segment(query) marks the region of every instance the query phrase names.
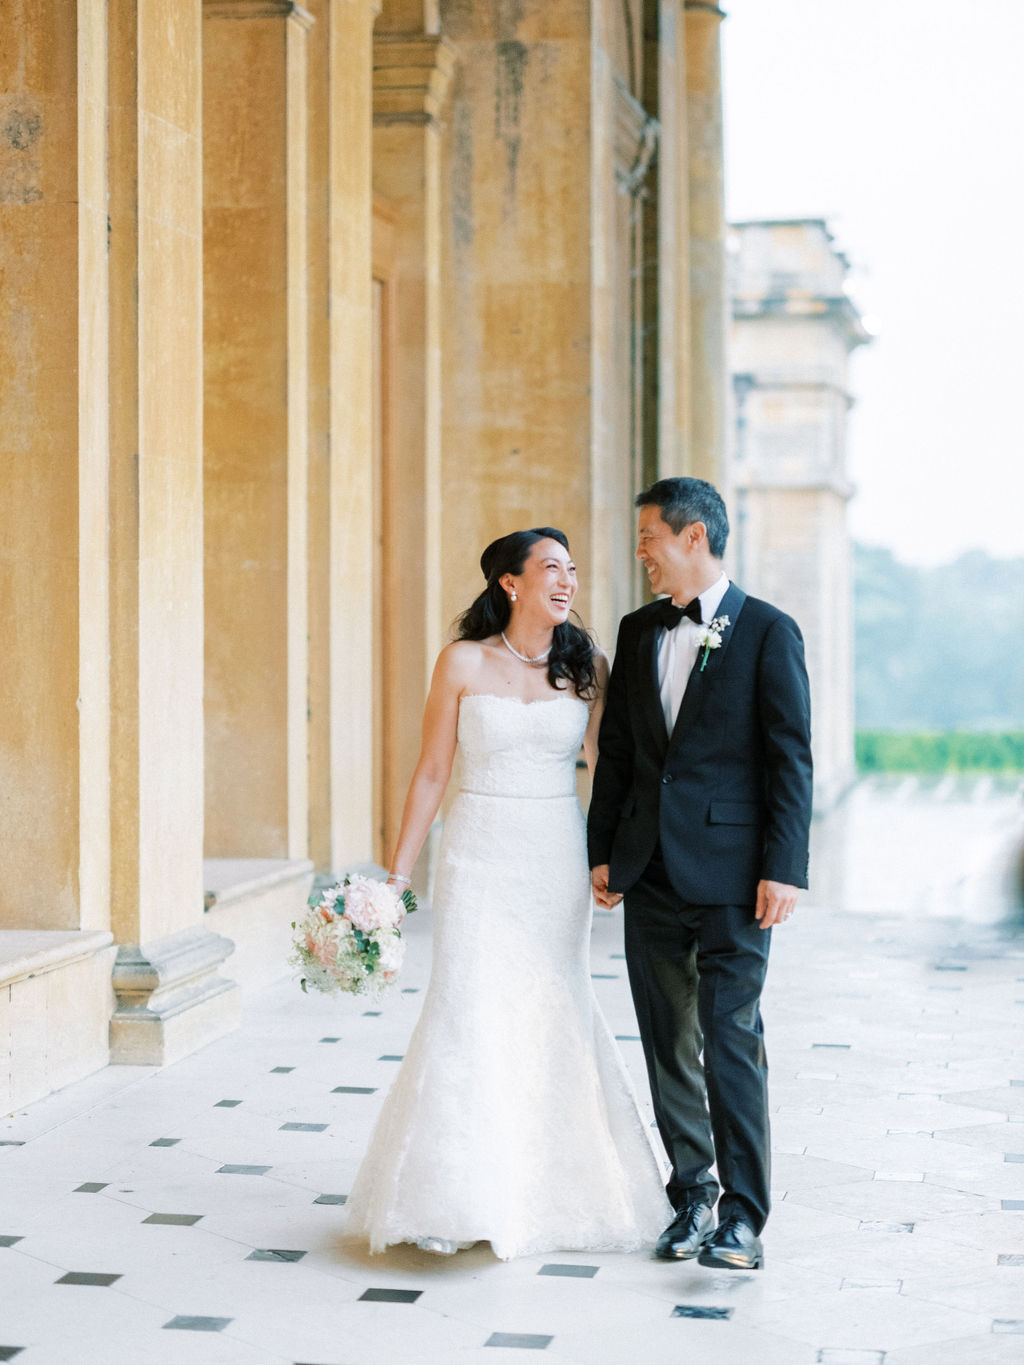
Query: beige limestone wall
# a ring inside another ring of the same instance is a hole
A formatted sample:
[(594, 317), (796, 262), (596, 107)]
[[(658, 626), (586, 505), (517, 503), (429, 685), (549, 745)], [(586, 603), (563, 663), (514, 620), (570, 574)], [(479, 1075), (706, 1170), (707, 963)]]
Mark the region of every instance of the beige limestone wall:
[(203, 252), (205, 696), (206, 852), (208, 857), (288, 856), (288, 673), (289, 393), (287, 160), (288, 128), (286, 17), (250, 13), (247, 6), (206, 6), (203, 48)]
[[(579, 0), (553, 6), (497, 7), (451, 3), (441, 7), (445, 33), (455, 45), (458, 63), (450, 95), (444, 154), (444, 292), (443, 623), (445, 628), (481, 588), (478, 555), (491, 539), (514, 529), (541, 523), (559, 525), (568, 533), (585, 585), (595, 568), (590, 562), (591, 362), (590, 159), (588, 126), (591, 104), (590, 5)], [(591, 610), (586, 588), (577, 600), (584, 618)]]
[(0, 59), (0, 260), (5, 320), (0, 336), (4, 420), (0, 440), (4, 495), (0, 503), (0, 614), (5, 623), (5, 647), (0, 653), (0, 691), (4, 699), (4, 722), (0, 747), (4, 873), (0, 902), (0, 927), (77, 928), (79, 912), (78, 559), (78, 353), (79, 253), (76, 6), (68, 0), (35, 0), (5, 6)]

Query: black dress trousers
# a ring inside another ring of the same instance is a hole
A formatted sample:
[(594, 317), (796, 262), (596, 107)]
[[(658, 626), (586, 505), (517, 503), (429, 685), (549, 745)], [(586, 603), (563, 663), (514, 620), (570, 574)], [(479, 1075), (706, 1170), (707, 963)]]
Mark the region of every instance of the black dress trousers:
[(767, 1099), (767, 1066), (759, 1001), (767, 968), (771, 931), (759, 928), (753, 906), (693, 905), (680, 898), (668, 879), (659, 846), (638, 882), (625, 895), (625, 938), (626, 958), (658, 1126), (674, 1170), (666, 1190), (676, 1209), (695, 1199), (714, 1205), (720, 1189), (710, 1169), (715, 1161), (721, 1189), (719, 1219), (739, 1214), (760, 1234), (769, 1213), (770, 1141)]

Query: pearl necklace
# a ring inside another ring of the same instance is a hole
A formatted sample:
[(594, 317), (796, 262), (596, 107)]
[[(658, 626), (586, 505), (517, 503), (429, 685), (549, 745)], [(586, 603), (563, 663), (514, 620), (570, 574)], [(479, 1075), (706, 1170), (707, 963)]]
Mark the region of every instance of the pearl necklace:
[(503, 630), (499, 633), (505, 645), (513, 655), (521, 661), (530, 664), (536, 664), (542, 662), (547, 659), (551, 651), (551, 646), (540, 655), (533, 657), (529, 657), (522, 654), (513, 647), (509, 641)]

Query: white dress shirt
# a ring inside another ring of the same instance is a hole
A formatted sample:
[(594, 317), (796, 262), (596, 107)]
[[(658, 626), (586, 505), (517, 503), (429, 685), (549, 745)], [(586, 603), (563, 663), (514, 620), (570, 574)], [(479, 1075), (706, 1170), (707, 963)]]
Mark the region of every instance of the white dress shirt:
[[(674, 629), (662, 629), (658, 650), (658, 677), (660, 698), (668, 734), (671, 735), (688, 680), (699, 653), (698, 638), (699, 626), (687, 617), (683, 617)], [(700, 597), (702, 622), (707, 625), (714, 617), (729, 586), (729, 578), (723, 573)], [(676, 602), (673, 598), (674, 605), (683, 606), (688, 604)]]

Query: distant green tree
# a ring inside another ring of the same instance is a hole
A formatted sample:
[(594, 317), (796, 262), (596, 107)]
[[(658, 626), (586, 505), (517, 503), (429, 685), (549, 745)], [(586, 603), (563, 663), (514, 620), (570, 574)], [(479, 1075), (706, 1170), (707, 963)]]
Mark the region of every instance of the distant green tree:
[(1024, 728), (1024, 559), (996, 559), (979, 550), (966, 553), (950, 564), (930, 569), (902, 564), (887, 548), (857, 545), (855, 555), (856, 730), (1017, 731)]

